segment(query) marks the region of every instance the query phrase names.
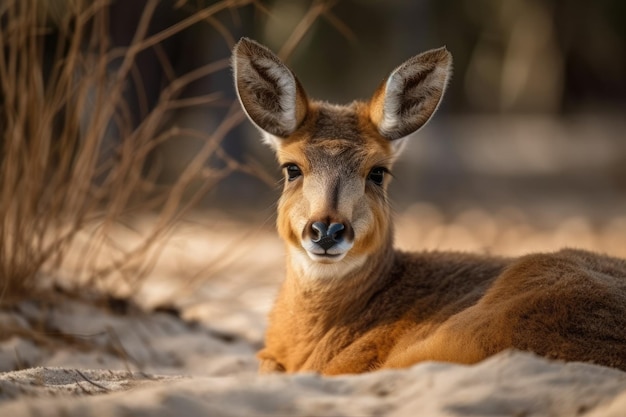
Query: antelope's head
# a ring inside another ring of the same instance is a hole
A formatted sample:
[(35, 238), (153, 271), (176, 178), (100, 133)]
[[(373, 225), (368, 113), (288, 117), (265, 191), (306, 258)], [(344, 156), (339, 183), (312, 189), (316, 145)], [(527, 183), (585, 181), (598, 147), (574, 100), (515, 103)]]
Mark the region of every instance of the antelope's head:
[(379, 87), (368, 102), (356, 102), (341, 106), (310, 100), (295, 75), (267, 48), (245, 37), (233, 49), (233, 63), (236, 89), (242, 106), (249, 118), (262, 132), (264, 139), (274, 150), (286, 176), (278, 210), (278, 231), (287, 244), (292, 265), (300, 276), (313, 279), (340, 278), (364, 264), (367, 259), (391, 246), (390, 210), (387, 200), (387, 189), (392, 165), (407, 137), (422, 127), (437, 109), (443, 95), (451, 69), (451, 54), (444, 48), (428, 51), (410, 59), (394, 70)]

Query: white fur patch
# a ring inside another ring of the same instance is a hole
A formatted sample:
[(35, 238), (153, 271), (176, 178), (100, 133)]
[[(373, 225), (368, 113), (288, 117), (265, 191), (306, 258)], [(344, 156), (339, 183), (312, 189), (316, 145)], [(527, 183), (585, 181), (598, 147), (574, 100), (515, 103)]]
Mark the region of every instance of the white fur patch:
[(258, 128), (262, 135), (262, 142), (270, 146), (274, 151), (278, 151), (279, 148), (281, 144), (282, 139), (267, 132), (255, 125)]
[(411, 134), (402, 138), (391, 141), (391, 145), (393, 154), (393, 158), (390, 163), (395, 163), (395, 162), (398, 157), (403, 151), (405, 149), (407, 142), (408, 144), (408, 138), (413, 135)]
[(348, 274), (364, 265), (366, 258), (365, 256), (351, 257), (347, 256), (338, 262), (332, 263), (322, 263), (311, 259), (306, 252), (299, 248), (289, 247), (291, 265), (297, 275), (303, 282), (312, 281), (317, 282), (322, 281), (325, 283), (331, 283), (336, 280), (340, 280)]

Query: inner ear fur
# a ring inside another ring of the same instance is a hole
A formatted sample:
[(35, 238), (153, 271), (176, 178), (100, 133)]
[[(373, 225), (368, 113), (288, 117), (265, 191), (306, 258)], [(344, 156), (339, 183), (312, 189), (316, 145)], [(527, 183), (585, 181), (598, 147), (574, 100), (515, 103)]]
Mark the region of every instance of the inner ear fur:
[(370, 101), (370, 118), (377, 127), (380, 134), (391, 141), (406, 137), (420, 129), (434, 114), (440, 103), (446, 88), (451, 71), (452, 63), (452, 55), (444, 47), (428, 51), (411, 58), (395, 69), (378, 88)]
[(250, 39), (242, 38), (235, 46), (233, 52), (233, 65), (236, 90), (241, 104), (251, 121), (263, 131), (275, 137), (284, 138), (292, 134), (302, 122), (306, 115), (308, 103), (304, 90), (291, 70), (285, 66), (277, 56), (266, 47)]

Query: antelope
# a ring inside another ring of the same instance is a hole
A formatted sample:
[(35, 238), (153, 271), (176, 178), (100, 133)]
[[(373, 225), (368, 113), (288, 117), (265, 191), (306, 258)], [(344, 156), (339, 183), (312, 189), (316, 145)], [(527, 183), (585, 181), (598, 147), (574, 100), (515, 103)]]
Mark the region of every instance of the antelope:
[(452, 56), (444, 47), (413, 56), (390, 73), (367, 102), (357, 101), (342, 106), (309, 99), (295, 75), (265, 46), (243, 37), (233, 49), (234, 80), (239, 101), (251, 122), (260, 130), (264, 141), (272, 147), (284, 172), (284, 187), (278, 204), (277, 229), (286, 246), (286, 275), (270, 313), (264, 348), (258, 354), (261, 373), (310, 371), (330, 375), (407, 367), (426, 360), (473, 364), (506, 349), (524, 350), (556, 360), (593, 362), (626, 370), (626, 261), (586, 251), (570, 249), (511, 258), (451, 252), (407, 253), (393, 248), (392, 217), (387, 194), (392, 166), (409, 137), (423, 126), (437, 110), (451, 74)]

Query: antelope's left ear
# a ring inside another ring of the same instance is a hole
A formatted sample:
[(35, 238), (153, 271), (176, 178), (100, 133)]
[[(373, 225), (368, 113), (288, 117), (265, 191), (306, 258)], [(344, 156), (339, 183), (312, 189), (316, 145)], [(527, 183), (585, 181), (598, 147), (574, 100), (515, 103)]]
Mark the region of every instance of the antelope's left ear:
[(234, 46), (232, 65), (233, 63), (235, 87), (241, 104), (249, 119), (264, 133), (264, 140), (276, 149), (280, 146), (281, 141), (292, 134), (300, 125), (305, 118), (308, 108), (308, 100), (303, 88), (291, 70), (272, 52), (266, 47), (250, 39), (243, 38)]
[(393, 141), (394, 148), (401, 148), (402, 139), (420, 129), (430, 119), (437, 109), (445, 91), (451, 71), (452, 63), (452, 55), (443, 47), (428, 51), (411, 58), (395, 69), (381, 85), (374, 94), (370, 101), (370, 118), (382, 136)]

